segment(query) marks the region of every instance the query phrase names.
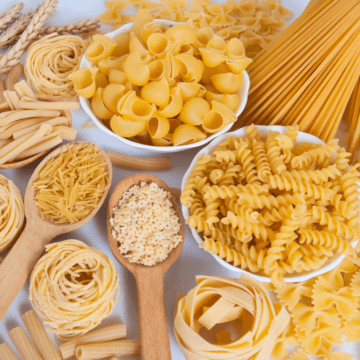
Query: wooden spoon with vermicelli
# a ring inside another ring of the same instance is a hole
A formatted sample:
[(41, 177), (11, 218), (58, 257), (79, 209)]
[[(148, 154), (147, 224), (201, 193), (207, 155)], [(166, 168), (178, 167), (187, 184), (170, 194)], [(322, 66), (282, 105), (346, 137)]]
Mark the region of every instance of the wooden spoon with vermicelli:
[[(108, 193), (111, 184), (112, 176), (112, 166), (110, 160), (104, 151), (97, 147), (106, 164), (106, 171), (108, 174), (108, 185), (96, 207), (83, 219), (73, 224), (56, 224), (46, 219), (41, 218), (35, 199), (35, 190), (33, 184), (38, 178), (40, 172), (49, 161), (59, 155), (63, 147), (59, 147), (51, 153), (38, 165), (30, 179), (24, 195), (25, 214), (27, 222), (24, 230), (11, 250), (4, 260), (0, 265), (0, 321), (25, 283), (36, 263), (44, 251), (45, 245), (49, 244), (56, 236), (68, 233), (78, 229), (84, 225), (94, 217), (102, 205)], [(67, 145), (74, 146), (83, 142), (73, 142)]]
[(117, 240), (112, 236), (112, 226), (109, 219), (113, 216), (113, 210), (126, 191), (134, 185), (138, 185), (142, 182), (150, 183), (153, 182), (166, 191), (171, 191), (167, 185), (161, 180), (154, 176), (146, 174), (137, 174), (126, 178), (119, 183), (114, 190), (110, 198), (108, 208), (107, 224), (108, 238), (111, 249), (116, 259), (133, 274), (136, 280), (137, 286), (139, 309), (139, 318), (142, 360), (171, 360), (171, 355), (164, 299), (163, 279), (166, 272), (178, 257), (181, 253), (184, 241), (184, 228), (181, 213), (175, 198), (171, 196), (170, 200), (181, 224), (179, 234), (183, 238), (179, 245), (171, 251), (165, 260), (153, 266), (147, 266), (140, 264), (131, 263), (120, 253)]

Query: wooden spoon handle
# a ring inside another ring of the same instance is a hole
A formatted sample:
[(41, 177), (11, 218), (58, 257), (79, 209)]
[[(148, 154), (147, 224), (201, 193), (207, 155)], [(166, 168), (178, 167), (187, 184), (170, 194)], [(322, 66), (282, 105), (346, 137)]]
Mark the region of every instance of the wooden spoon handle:
[(4, 316), (14, 300), (24, 285), (27, 279), (44, 250), (45, 245), (51, 242), (51, 241), (57, 234), (47, 230), (43, 223), (34, 225), (27, 223), (24, 230), (13, 247), (0, 265), (0, 321)]
[(139, 309), (140, 338), (141, 342), (141, 356), (142, 360), (171, 360), (171, 354), (168, 330), (165, 308), (163, 282), (164, 273), (154, 269), (150, 269), (145, 271), (141, 271), (139, 274), (135, 274), (137, 285)]

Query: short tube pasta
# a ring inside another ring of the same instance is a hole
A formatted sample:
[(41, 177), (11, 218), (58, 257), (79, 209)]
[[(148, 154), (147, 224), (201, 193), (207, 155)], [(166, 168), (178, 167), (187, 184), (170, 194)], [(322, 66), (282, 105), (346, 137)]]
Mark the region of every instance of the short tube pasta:
[(59, 346), (59, 349), (63, 359), (67, 359), (75, 355), (76, 347), (81, 344), (97, 343), (109, 341), (119, 339), (126, 337), (126, 327), (124, 323), (109, 326), (96, 330), (92, 331), (87, 334), (80, 336), (75, 339), (66, 342)]
[(19, 360), (12, 350), (11, 350), (10, 346), (6, 343), (2, 343), (1, 345), (0, 343), (0, 360)]
[(78, 360), (92, 360), (101, 359), (105, 357), (113, 356), (117, 355), (121, 356), (130, 355), (140, 355), (140, 340), (114, 340), (116, 341), (111, 341), (99, 343), (95, 343), (84, 345), (80, 345), (76, 347), (75, 355)]
[(60, 355), (53, 344), (45, 330), (40, 320), (34, 311), (31, 310), (26, 313), (22, 317), (25, 324), (37, 348), (44, 360), (62, 360)]
[(26, 334), (22, 327), (16, 327), (9, 332), (9, 336), (24, 360), (43, 360), (42, 358)]

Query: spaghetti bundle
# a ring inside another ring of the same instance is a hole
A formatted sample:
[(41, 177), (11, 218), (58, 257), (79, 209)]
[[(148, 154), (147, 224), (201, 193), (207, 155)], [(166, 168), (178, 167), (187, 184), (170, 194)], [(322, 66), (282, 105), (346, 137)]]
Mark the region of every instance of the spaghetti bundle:
[[(263, 51), (257, 55), (248, 69), (251, 81), (248, 105), (240, 118), (239, 125), (248, 125), (252, 123), (267, 125), (294, 125), (298, 124), (301, 131), (309, 132), (327, 142), (334, 138), (345, 110), (360, 74), (360, 0), (316, 0), (311, 2), (302, 15), (282, 33)], [(350, 146), (353, 150), (354, 145)]]

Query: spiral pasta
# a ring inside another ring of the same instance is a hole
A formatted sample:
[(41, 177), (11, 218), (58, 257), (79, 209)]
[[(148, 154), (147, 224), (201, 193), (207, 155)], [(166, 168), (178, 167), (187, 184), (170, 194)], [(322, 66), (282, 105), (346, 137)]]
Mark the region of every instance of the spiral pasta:
[(19, 190), (12, 182), (2, 175), (0, 175), (0, 253), (8, 248), (9, 248), (16, 239), (22, 229), (25, 217), (24, 210), (23, 198)]
[(286, 275), (317, 270), (338, 254), (353, 256), (356, 252), (353, 246), (354, 242), (360, 238), (359, 191), (360, 174), (359, 165), (347, 166), (348, 155), (338, 147), (336, 139), (323, 146), (306, 143), (298, 145), (296, 142), (298, 127), (289, 127), (283, 133), (270, 131), (264, 138), (255, 126), (245, 128), (245, 138), (230, 136), (214, 147), (213, 151), (205, 157), (200, 157), (185, 185), (181, 201), (184, 206), (190, 208), (190, 216), (187, 220), (188, 226), (203, 235), (205, 240), (202, 247), (235, 266), (259, 274), (267, 276), (277, 285), (282, 284)]
[(66, 339), (86, 333), (95, 327), (106, 317), (112, 313), (119, 294), (119, 276), (112, 261), (100, 251), (90, 247), (78, 240), (67, 240), (51, 244), (46, 246), (46, 253), (38, 262), (33, 269), (30, 280), (29, 297), (34, 308), (47, 324), (53, 328), (48, 331), (56, 333), (60, 339)]

